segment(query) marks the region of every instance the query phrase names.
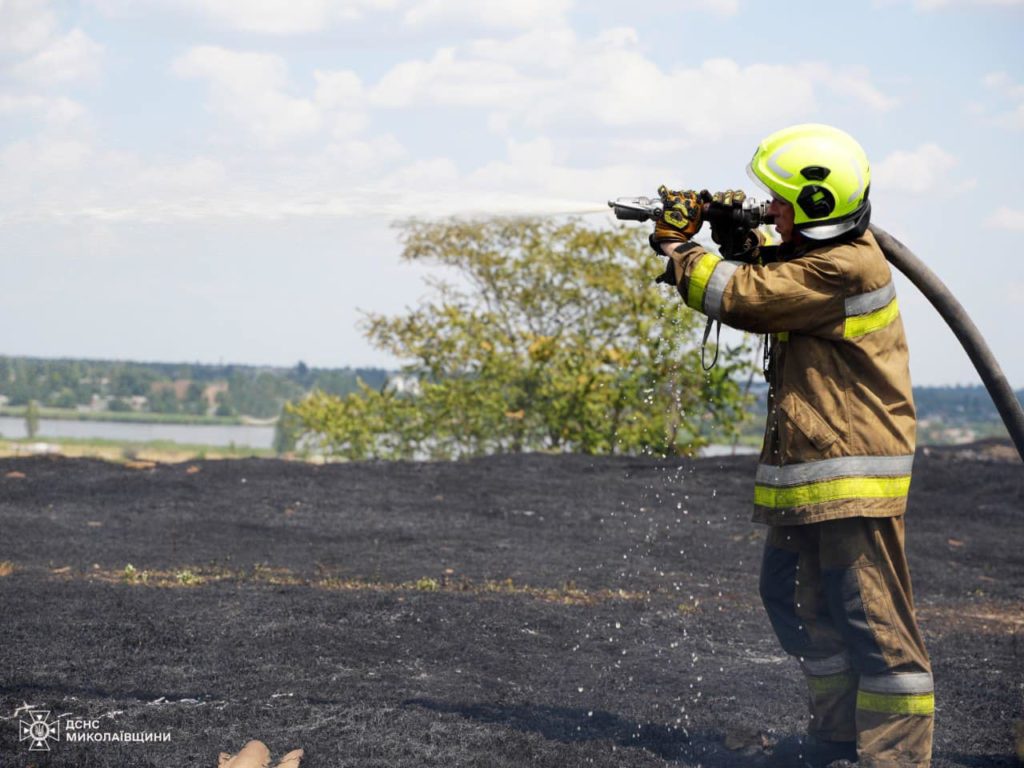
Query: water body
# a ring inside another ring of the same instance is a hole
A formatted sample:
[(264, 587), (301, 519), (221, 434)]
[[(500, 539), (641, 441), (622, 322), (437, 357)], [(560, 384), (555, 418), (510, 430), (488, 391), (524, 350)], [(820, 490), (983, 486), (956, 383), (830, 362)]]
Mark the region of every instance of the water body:
[[(41, 419), (36, 438), (42, 442), (49, 438), (105, 439), (129, 442), (172, 441), (181, 444), (227, 447), (233, 443), (237, 447), (260, 448), (271, 448), (273, 443), (274, 426), (169, 424), (125, 422), (85, 421)], [(0, 435), (7, 438), (22, 438), (27, 436), (24, 419), (16, 417), (0, 417)]]
[(716, 457), (736, 455), (751, 455), (760, 453), (760, 448), (744, 445), (727, 445), (713, 444), (707, 446), (700, 451), (700, 456), (705, 457)]
[[(125, 422), (85, 421), (41, 419), (37, 437), (40, 442), (55, 438), (105, 439), (128, 442), (171, 441), (179, 444), (226, 447), (232, 445), (257, 449), (269, 449), (273, 446), (274, 426), (168, 424)], [(27, 436), (24, 419), (17, 417), (0, 417), (0, 436), (8, 438), (22, 438)], [(711, 445), (701, 450), (701, 456), (708, 457), (758, 453), (759, 449), (747, 446)]]

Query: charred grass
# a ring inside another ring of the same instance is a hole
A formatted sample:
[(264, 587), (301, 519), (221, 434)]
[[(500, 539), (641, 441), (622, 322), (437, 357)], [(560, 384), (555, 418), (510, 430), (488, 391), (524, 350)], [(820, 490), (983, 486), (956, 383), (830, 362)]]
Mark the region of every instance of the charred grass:
[[(758, 766), (769, 743), (804, 726), (803, 689), (797, 666), (779, 651), (758, 603), (756, 581), (763, 533), (748, 521), (753, 462), (745, 458), (669, 461), (532, 456), (495, 458), (457, 464), (312, 465), (254, 460), (130, 468), (96, 461), (43, 458), (0, 461), (0, 602), (5, 610), (0, 700), (0, 764), (15, 766), (213, 766), (220, 751), (235, 751), (251, 737), (264, 740), (276, 756), (302, 746), (305, 766)], [(1019, 464), (919, 458), (908, 520), (908, 549), (922, 626), (933, 658), (937, 690), (936, 766), (1014, 766), (1014, 722), (1024, 714), (1024, 578), (1019, 543), (1024, 537), (1022, 475)], [(25, 705), (97, 720), (106, 732), (168, 732), (168, 743), (55, 744), (46, 755), (28, 752), (18, 733)]]

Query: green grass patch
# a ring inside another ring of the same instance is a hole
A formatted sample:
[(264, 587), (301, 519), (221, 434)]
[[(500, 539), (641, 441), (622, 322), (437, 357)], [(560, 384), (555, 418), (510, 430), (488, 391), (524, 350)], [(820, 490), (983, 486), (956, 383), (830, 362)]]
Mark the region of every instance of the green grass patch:
[[(38, 414), (40, 419), (80, 421), (96, 421), (142, 423), (201, 425), (242, 425), (246, 421), (241, 417), (222, 417), (188, 414), (142, 412), (129, 411), (121, 412), (116, 411), (84, 412), (73, 409), (44, 407), (39, 407)], [(0, 416), (24, 418), (26, 414), (26, 406), (0, 406)]]
[(68, 437), (50, 438), (38, 436), (34, 438), (0, 438), (0, 452), (7, 453), (17, 452), (15, 448), (43, 443), (57, 446), (59, 452), (69, 455), (107, 457), (114, 455), (122, 459), (134, 459), (140, 457), (154, 457), (187, 455), (191, 458), (239, 458), (248, 457), (271, 458), (277, 455), (273, 449), (231, 445), (226, 446), (180, 443), (168, 440), (132, 441), (98, 438), (80, 438)]

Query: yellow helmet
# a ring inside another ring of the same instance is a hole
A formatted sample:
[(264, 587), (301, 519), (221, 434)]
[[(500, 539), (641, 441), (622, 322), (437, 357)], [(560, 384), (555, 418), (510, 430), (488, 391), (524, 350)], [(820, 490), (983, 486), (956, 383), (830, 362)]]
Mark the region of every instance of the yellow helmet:
[(794, 206), (794, 227), (808, 238), (819, 240), (829, 239), (866, 225), (870, 212), (868, 197), (870, 186), (870, 169), (867, 157), (859, 143), (846, 133), (836, 128), (820, 124), (802, 124), (783, 129), (770, 135), (760, 143), (747, 169), (748, 175), (770, 194)]

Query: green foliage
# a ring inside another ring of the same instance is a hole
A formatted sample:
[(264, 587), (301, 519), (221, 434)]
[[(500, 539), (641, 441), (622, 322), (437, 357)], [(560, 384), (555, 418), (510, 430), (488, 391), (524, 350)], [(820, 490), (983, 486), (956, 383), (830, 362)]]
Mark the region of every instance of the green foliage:
[(298, 418), (286, 408), (283, 408), (281, 413), (275, 424), (273, 443), (273, 449), (278, 456), (295, 451), (298, 440), (302, 432), (302, 425)]
[(289, 408), (328, 451), (349, 458), (459, 457), (491, 453), (545, 450), (591, 453), (690, 454), (712, 439), (727, 439), (744, 412), (736, 379), (745, 367), (741, 350), (723, 350), (719, 366), (709, 374), (702, 372), (698, 355), (704, 319), (686, 308), (675, 292), (652, 281), (661, 267), (634, 229), (594, 230), (577, 221), (525, 220), (415, 222), (403, 228), (404, 259), (449, 266), (459, 282), (433, 281), (434, 298), (396, 318), (368, 313), (364, 332), (375, 346), (405, 361), (402, 380), (416, 384), (410, 391), (361, 385), (360, 390), (340, 398), (319, 391)]
[(149, 407), (151, 411), (155, 413), (170, 414), (179, 413), (181, 410), (181, 404), (178, 400), (173, 386), (164, 386), (153, 390), (149, 398)]
[[(116, 409), (136, 395), (151, 400), (145, 411), (160, 416), (205, 417), (209, 407), (202, 393), (212, 384), (228, 385), (229, 391), (218, 395), (215, 412), (221, 417), (244, 415), (269, 418), (279, 413), (283, 402), (300, 398), (314, 388), (341, 395), (357, 390), (359, 378), (375, 386), (384, 385), (388, 372), (378, 369), (326, 369), (312, 368), (301, 362), (292, 368), (164, 363), (142, 363), (115, 361), (60, 359), (56, 360), (0, 356), (0, 395), (6, 395), (10, 407), (24, 407), (33, 398), (48, 407), (73, 411), (79, 406), (89, 406), (95, 397), (110, 398)], [(181, 402), (167, 390), (178, 380), (190, 383)]]
[(26, 433), (29, 438), (33, 438), (38, 434), (40, 417), (39, 412), (39, 407), (38, 402), (34, 400), (30, 400), (27, 405), (25, 412), (25, 427)]
[(114, 397), (109, 401), (108, 406), (109, 411), (113, 413), (127, 413), (131, 411), (131, 406), (128, 401), (121, 397)]
[[(989, 393), (982, 385), (968, 386), (924, 387), (914, 389), (914, 398), (919, 419), (939, 419), (952, 424), (998, 422), (1000, 417)], [(1014, 392), (1019, 400), (1024, 406), (1024, 389)]]

